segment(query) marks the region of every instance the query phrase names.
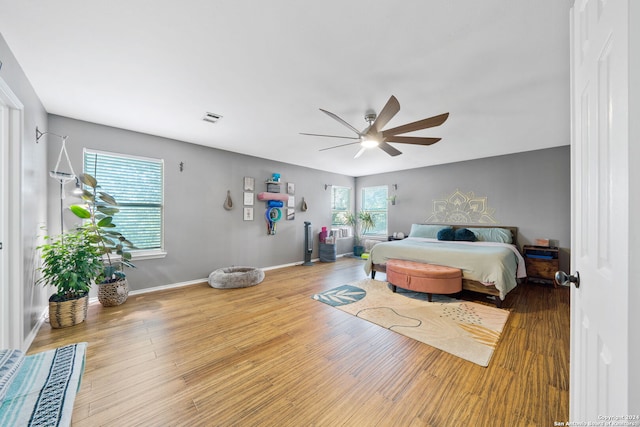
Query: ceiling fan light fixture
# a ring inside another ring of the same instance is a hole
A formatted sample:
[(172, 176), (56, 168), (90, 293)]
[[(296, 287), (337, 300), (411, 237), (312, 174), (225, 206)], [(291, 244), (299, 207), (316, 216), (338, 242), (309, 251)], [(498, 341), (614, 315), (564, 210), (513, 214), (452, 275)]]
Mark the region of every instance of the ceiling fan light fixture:
[(379, 141), (376, 140), (371, 138), (367, 138), (369, 139), (363, 139), (361, 143), (362, 146), (366, 148), (371, 148), (376, 147), (379, 145)]
[(398, 100), (392, 95), (377, 116), (373, 110), (366, 110), (364, 118), (369, 124), (362, 132), (335, 114), (323, 109), (320, 110), (355, 133), (358, 137), (350, 137), (322, 134), (301, 133), (304, 135), (351, 139), (355, 142), (319, 149), (323, 151), (354, 144), (361, 144), (360, 149), (354, 158), (358, 158), (369, 148), (379, 148), (392, 157), (394, 157), (403, 153), (389, 143), (411, 144), (424, 146), (431, 145), (441, 140), (441, 138), (431, 138), (415, 136), (404, 136), (404, 134), (439, 126), (447, 120), (450, 113), (446, 113), (409, 123), (389, 129), (384, 128), (401, 109)]

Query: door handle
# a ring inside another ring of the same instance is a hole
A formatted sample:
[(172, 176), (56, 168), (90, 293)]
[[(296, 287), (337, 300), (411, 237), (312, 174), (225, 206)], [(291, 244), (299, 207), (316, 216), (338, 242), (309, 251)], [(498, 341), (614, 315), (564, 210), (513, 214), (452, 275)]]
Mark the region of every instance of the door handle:
[(580, 276), (578, 271), (576, 271), (575, 275), (568, 275), (563, 271), (557, 271), (555, 274), (555, 281), (558, 285), (565, 286), (570, 286), (570, 282), (574, 284), (576, 288), (580, 288)]

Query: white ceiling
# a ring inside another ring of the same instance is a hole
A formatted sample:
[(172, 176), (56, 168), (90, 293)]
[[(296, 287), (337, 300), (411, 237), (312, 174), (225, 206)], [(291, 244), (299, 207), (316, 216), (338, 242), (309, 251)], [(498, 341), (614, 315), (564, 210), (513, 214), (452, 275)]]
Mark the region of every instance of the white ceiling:
[[(174, 1), (0, 0), (0, 30), (49, 113), (352, 176), (359, 176), (569, 144), (569, 49), (568, 2), (553, 0), (408, 0), (240, 1), (190, 0)], [(443, 137), (441, 142), (428, 147), (392, 144), (405, 154), (393, 158), (375, 147), (354, 160), (358, 145), (319, 152), (321, 148), (342, 144), (347, 141), (298, 135), (303, 132), (353, 136), (348, 129), (318, 110), (323, 107), (360, 129), (367, 127), (363, 116), (369, 108), (378, 112), (392, 94), (397, 97), (402, 108), (386, 129), (449, 111), (451, 115), (443, 126), (413, 133), (417, 136)], [(201, 121), (205, 111), (224, 116), (216, 125)]]

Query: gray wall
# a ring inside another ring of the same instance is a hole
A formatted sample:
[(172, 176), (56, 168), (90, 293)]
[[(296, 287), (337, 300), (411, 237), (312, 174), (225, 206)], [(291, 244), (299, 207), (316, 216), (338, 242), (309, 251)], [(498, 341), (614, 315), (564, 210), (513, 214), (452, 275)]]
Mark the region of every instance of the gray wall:
[[(569, 272), (569, 257), (571, 214), (570, 209), (570, 146), (563, 146), (554, 148), (500, 156), (356, 178), (356, 196), (359, 197), (361, 188), (366, 186), (389, 185), (389, 195), (397, 194), (396, 206), (389, 205), (389, 231), (408, 232), (412, 223), (423, 223), (433, 213), (433, 200), (445, 198), (457, 189), (464, 193), (472, 192), (479, 197), (487, 197), (488, 207), (495, 209), (494, 216), (499, 224), (519, 227), (518, 241), (520, 245), (532, 243), (538, 237), (554, 239), (561, 248), (561, 268)], [(393, 190), (393, 184), (397, 184), (398, 190)]]
[[(83, 148), (165, 159), (165, 240), (166, 258), (136, 261), (137, 268), (126, 271), (133, 290), (206, 278), (213, 269), (235, 265), (248, 265), (262, 268), (300, 262), (304, 259), (304, 221), (311, 222), (315, 238), (315, 247), (313, 258), (317, 257), (317, 234), (323, 225), (330, 226), (330, 189), (325, 190), (325, 183), (354, 187), (354, 178), (196, 145), (53, 115), (48, 118), (51, 132), (68, 135), (67, 147), (76, 173), (81, 173)], [(264, 218), (265, 203), (256, 200), (254, 206), (254, 221), (243, 221), (243, 176), (255, 177), (256, 193), (266, 191), (265, 181), (273, 173), (280, 173), (283, 186), (288, 182), (295, 183), (296, 219), (278, 221), (276, 235), (268, 235)], [(55, 196), (50, 204), (49, 226), (59, 228), (59, 199)], [(49, 167), (53, 170), (60, 145), (51, 144), (49, 148)], [(227, 190), (231, 190), (234, 207), (230, 212), (223, 208)], [(65, 227), (73, 226), (78, 220), (68, 212), (65, 217)], [(49, 192), (58, 196), (58, 187), (54, 180), (49, 181)], [(309, 207), (307, 213), (299, 210), (303, 196)], [(179, 162), (184, 162), (184, 172), (179, 171)], [(351, 251), (348, 243), (343, 251), (339, 246), (340, 252)], [(66, 204), (79, 202), (68, 197)]]
[[(55, 181), (48, 178), (48, 171), (53, 169), (60, 145), (59, 138), (44, 138), (40, 144), (35, 144), (35, 128), (69, 136), (68, 147), (76, 172), (82, 171), (82, 147), (165, 159), (165, 238), (166, 258), (137, 261), (138, 268), (128, 272), (133, 290), (205, 278), (215, 268), (232, 265), (275, 266), (299, 262), (303, 259), (304, 221), (311, 221), (315, 237), (323, 225), (330, 225), (330, 191), (324, 184), (340, 185), (355, 188), (355, 201), (358, 202), (359, 189), (364, 186), (397, 184), (398, 203), (389, 210), (389, 231), (408, 231), (411, 223), (425, 221), (432, 211), (432, 201), (452, 193), (456, 189), (486, 197), (500, 224), (519, 226), (519, 244), (527, 244), (537, 237), (546, 237), (556, 240), (563, 249), (562, 268), (569, 272), (568, 251), (570, 239), (570, 174), (569, 146), (357, 178), (339, 175), (194, 145), (172, 140), (46, 114), (44, 107), (3, 39), (0, 35), (0, 59), (3, 63), (0, 75), (24, 105), (24, 123), (20, 170), (21, 186), (23, 305), (23, 325), (17, 325), (25, 338), (31, 333), (46, 305), (47, 292), (34, 286), (39, 259), (36, 248), (42, 235), (41, 226), (48, 224), (48, 231), (53, 234), (59, 232), (59, 190)], [(274, 172), (281, 173), (283, 183), (292, 182), (296, 185), (296, 220), (279, 222), (276, 236), (268, 236), (263, 218), (264, 204), (256, 201), (254, 222), (242, 219), (242, 178), (247, 175), (256, 178), (256, 192), (265, 190), (263, 181)], [(222, 208), (227, 189), (231, 189), (235, 207), (230, 213)], [(340, 241), (339, 253), (349, 252), (351, 244)], [(299, 209), (302, 196), (307, 202), (310, 210), (302, 213)], [(66, 227), (74, 225), (76, 219), (67, 213), (65, 217)], [(178, 170), (179, 162), (186, 164), (183, 173)], [(70, 196), (64, 204), (74, 203)], [(317, 239), (313, 256), (317, 257)]]
[[(35, 144), (35, 126), (46, 129), (47, 123), (47, 113), (20, 66), (5, 42), (4, 38), (0, 35), (0, 60), (3, 64), (0, 70), (0, 76), (23, 105), (23, 121), (22, 142), (20, 146), (10, 148), (19, 150), (22, 161), (20, 165), (11, 165), (19, 170), (21, 203), (20, 209), (22, 250), (21, 258), (23, 282), (22, 286), (23, 298), (21, 310), (23, 320), (22, 325), (14, 325), (20, 332), (24, 341), (36, 325), (47, 304), (47, 290), (35, 287), (36, 271), (40, 264), (40, 260), (36, 250), (41, 236), (41, 227), (45, 225), (47, 208), (47, 195), (45, 182), (47, 178), (46, 159), (46, 149), (44, 144)], [(4, 250), (16, 250), (7, 246)], [(18, 224), (11, 224), (15, 228)]]

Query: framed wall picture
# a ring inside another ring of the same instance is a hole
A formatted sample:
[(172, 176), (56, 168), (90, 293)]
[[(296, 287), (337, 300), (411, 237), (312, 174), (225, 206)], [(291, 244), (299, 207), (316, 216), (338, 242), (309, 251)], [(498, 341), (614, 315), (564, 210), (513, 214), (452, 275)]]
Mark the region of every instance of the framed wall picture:
[(295, 184), (290, 182), (288, 183), (287, 184), (287, 194), (291, 195), (295, 194)]
[(295, 208), (295, 196), (289, 196), (287, 203), (287, 207), (291, 208)]
[(244, 210), (244, 220), (247, 221), (252, 221), (254, 218), (254, 209), (250, 207), (245, 207)]
[(255, 179), (252, 177), (244, 177), (243, 186), (244, 191), (246, 191), (253, 192), (255, 187)]
[(244, 205), (248, 205), (250, 206), (254, 205), (254, 193), (252, 192), (244, 192)]
[(291, 208), (287, 208), (287, 212), (286, 219), (289, 220), (294, 220), (295, 218), (295, 209)]

